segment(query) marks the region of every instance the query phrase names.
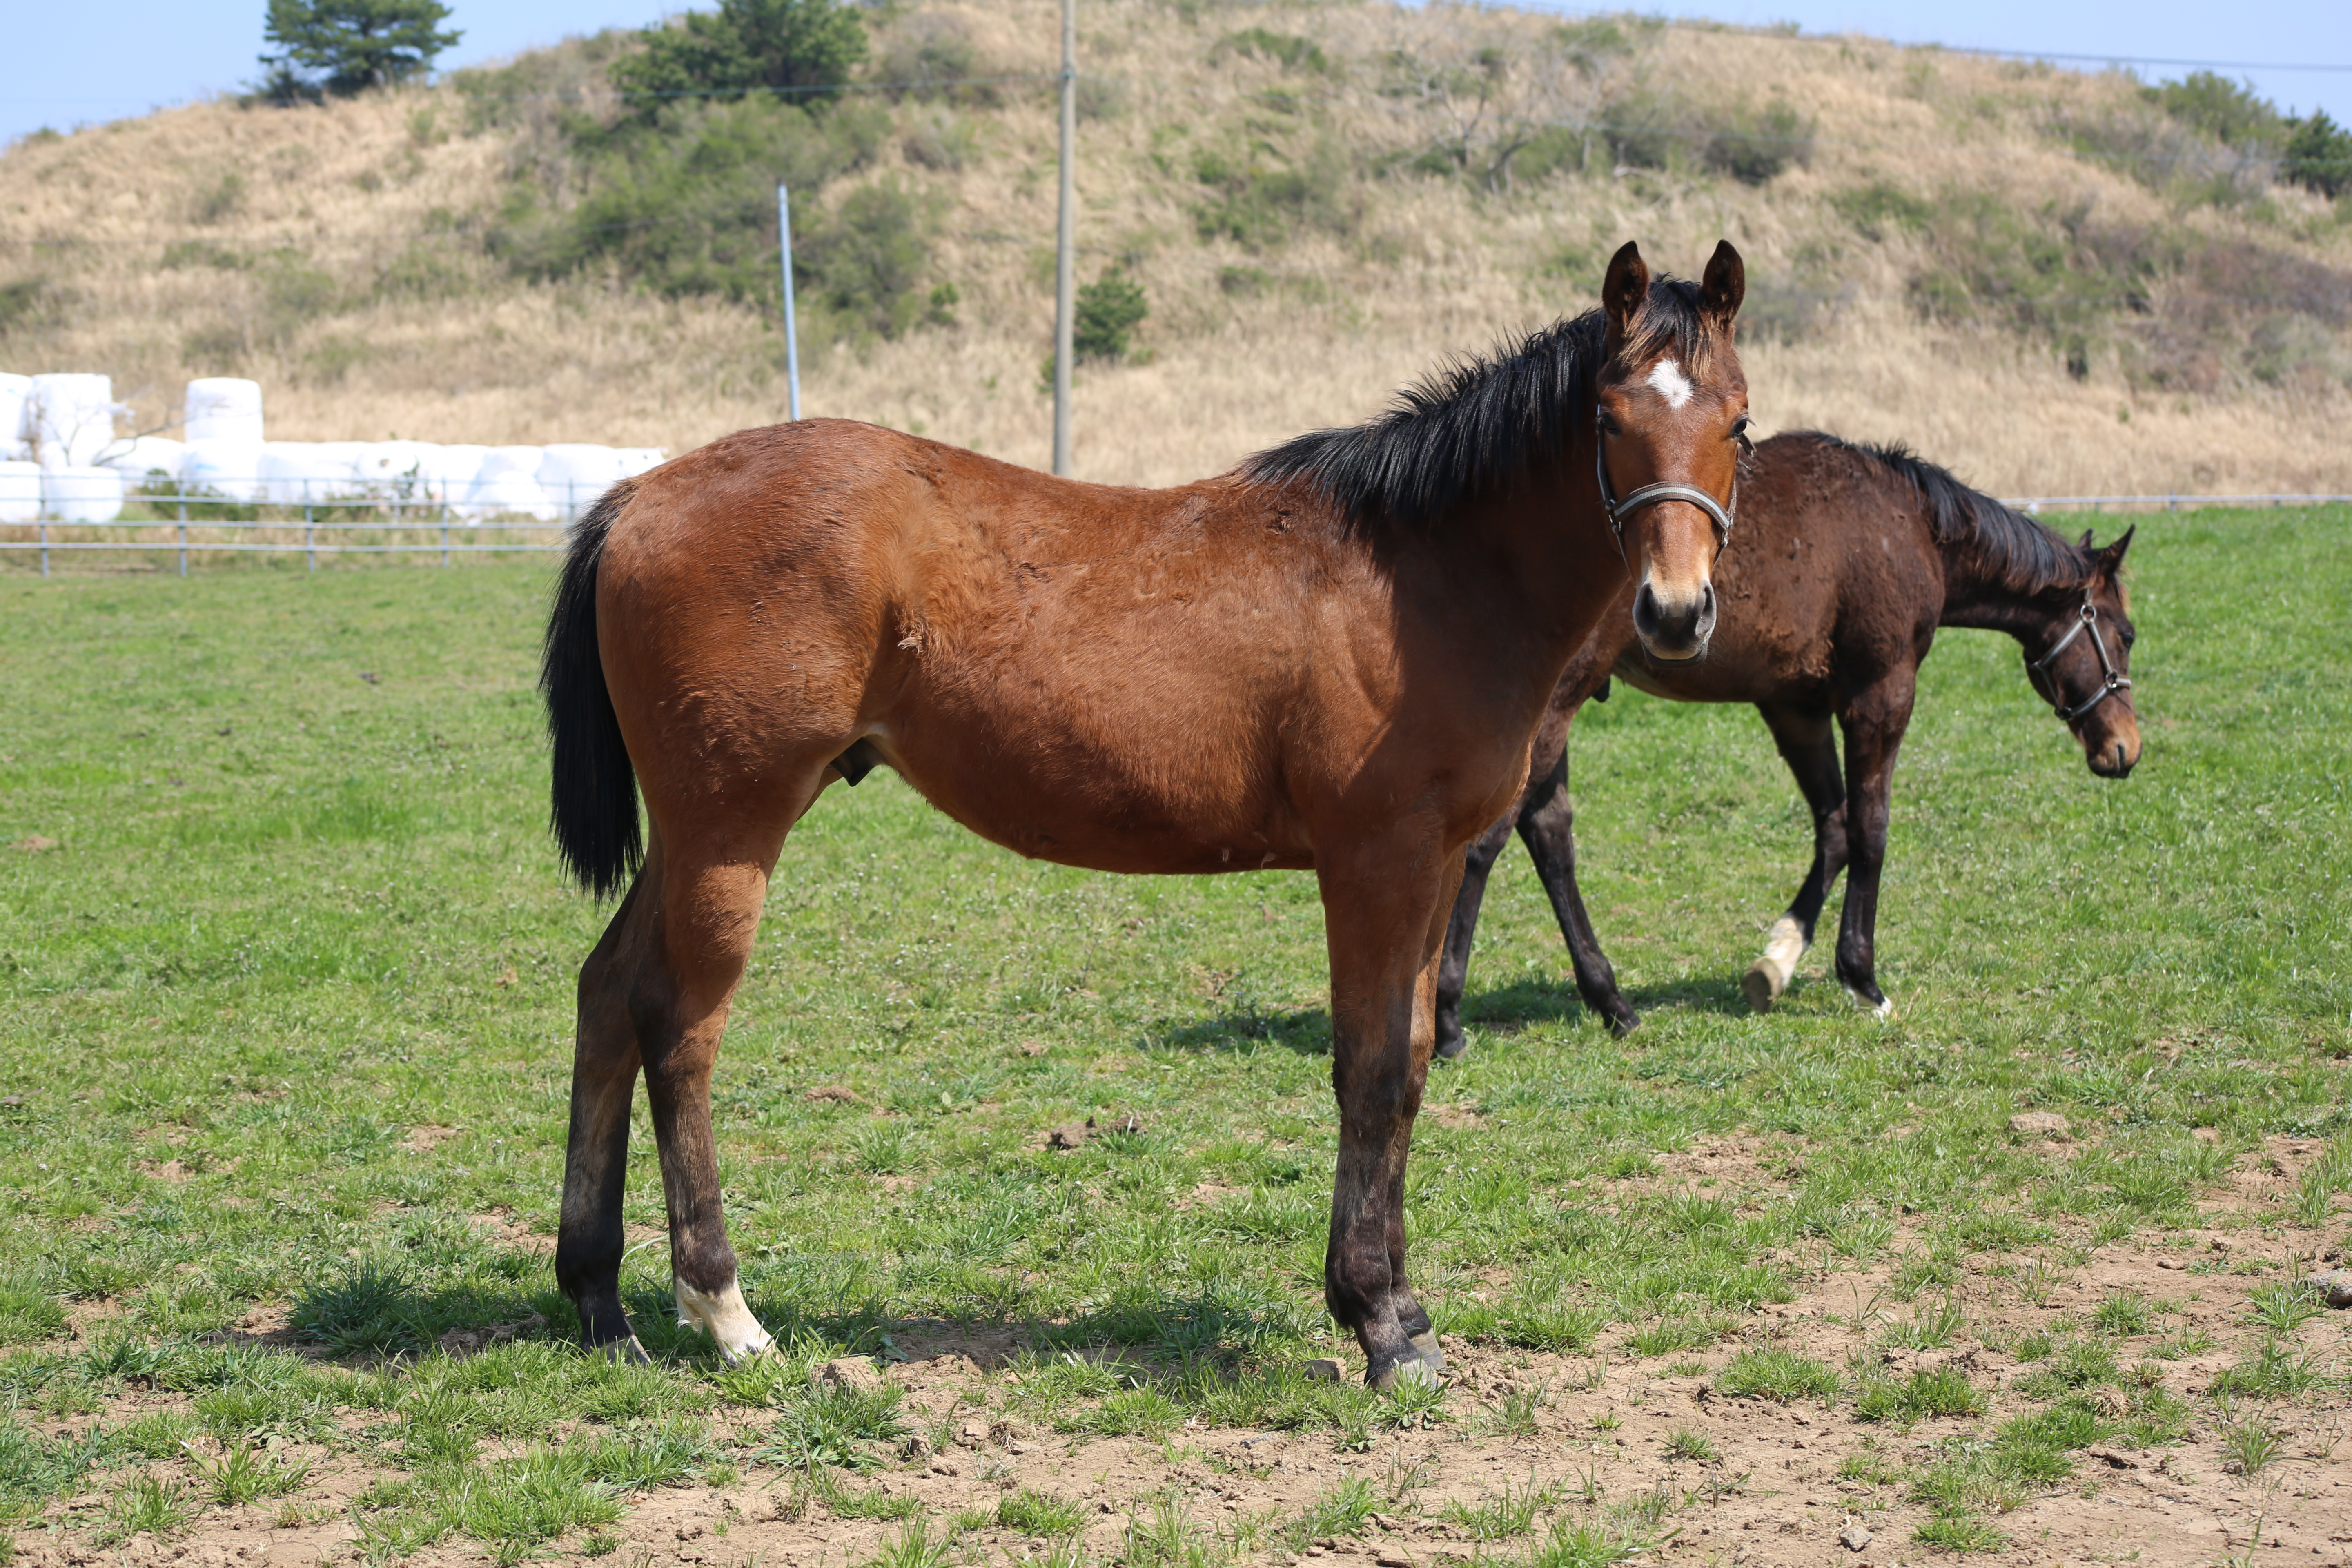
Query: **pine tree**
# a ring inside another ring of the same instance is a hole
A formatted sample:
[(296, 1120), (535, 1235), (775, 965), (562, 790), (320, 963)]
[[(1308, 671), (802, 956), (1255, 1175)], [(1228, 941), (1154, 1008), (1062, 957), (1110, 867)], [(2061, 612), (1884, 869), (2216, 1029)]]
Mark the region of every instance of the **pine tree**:
[(451, 10), (438, 0), (269, 0), (264, 37), (278, 51), (260, 58), (271, 72), (264, 92), (281, 100), (317, 97), (322, 92), (343, 96), (406, 80), (427, 71), (436, 55), (460, 39), (460, 32), (437, 30)]
[(2309, 117), (2296, 122), (2284, 150), (2282, 171), (2285, 177), (2333, 199), (2352, 189), (2352, 131), (2336, 125), (2324, 110), (2315, 110)]
[(688, 12), (675, 22), (644, 29), (644, 49), (615, 63), (611, 77), (640, 117), (650, 120), (673, 100), (704, 95), (728, 98), (784, 89), (789, 101), (805, 104), (828, 96), (865, 58), (868, 47), (865, 25), (856, 8), (839, 0), (721, 0), (717, 12)]

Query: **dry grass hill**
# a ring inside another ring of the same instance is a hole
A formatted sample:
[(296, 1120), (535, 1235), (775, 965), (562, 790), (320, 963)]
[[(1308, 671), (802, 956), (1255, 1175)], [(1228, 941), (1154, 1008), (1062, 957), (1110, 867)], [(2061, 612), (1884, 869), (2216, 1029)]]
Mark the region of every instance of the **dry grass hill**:
[[(1905, 440), (2001, 492), (2350, 490), (2352, 195), (2333, 203), (2145, 95), (2137, 82), (1864, 40), (1352, 0), (1297, 6), (1194, 0), (1087, 0), (1082, 12), (1081, 277), (1116, 269), (1140, 285), (1150, 310), (1122, 359), (1083, 365), (1076, 408), (1079, 474), (1149, 485), (1211, 471), (1292, 430), (1360, 416), (1435, 361), (1589, 303), (1609, 249), (1636, 237), (1655, 263), (1694, 271), (1719, 234), (1743, 247), (1753, 280), (1747, 356), (1759, 422)], [(802, 178), (812, 273), (808, 410), (881, 421), (1034, 465), (1046, 458), (1055, 177), (1052, 0), (909, 3), (870, 10), (866, 88), (807, 116), (767, 103), (678, 106), (658, 142), (622, 140), (606, 68), (629, 37), (575, 40), (430, 88), (295, 109), (210, 102), (14, 144), (0, 160), (0, 369), (102, 369), (156, 427), (188, 376), (236, 373), (263, 381), (273, 437), (690, 445), (783, 415), (782, 353), (758, 203), (778, 168)]]

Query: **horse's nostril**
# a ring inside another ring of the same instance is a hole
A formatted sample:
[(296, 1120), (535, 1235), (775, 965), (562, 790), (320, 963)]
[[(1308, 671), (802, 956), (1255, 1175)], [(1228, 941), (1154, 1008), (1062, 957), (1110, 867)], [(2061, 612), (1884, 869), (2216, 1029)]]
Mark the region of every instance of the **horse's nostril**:
[(1657, 602), (1651, 585), (1645, 582), (1638, 587), (1633, 611), (1637, 624), (1654, 624), (1657, 615)]

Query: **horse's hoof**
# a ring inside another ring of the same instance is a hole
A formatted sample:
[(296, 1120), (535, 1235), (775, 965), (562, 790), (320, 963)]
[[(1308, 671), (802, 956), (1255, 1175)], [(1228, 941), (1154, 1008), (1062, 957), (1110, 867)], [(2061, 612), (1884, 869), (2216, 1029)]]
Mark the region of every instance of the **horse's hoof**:
[(1628, 1008), (1605, 1013), (1612, 1037), (1622, 1039), (1633, 1034), (1640, 1026), (1640, 1016)]
[(1421, 1354), (1401, 1357), (1375, 1376), (1368, 1369), (1367, 1384), (1376, 1393), (1395, 1394), (1409, 1386), (1433, 1388), (1441, 1383), (1438, 1372)]
[(1882, 994), (1875, 996), (1852, 986), (1845, 986), (1846, 993), (1854, 1003), (1882, 1021), (1891, 1021), (1896, 1015), (1891, 1001)]
[(1442, 1372), (1447, 1364), (1434, 1330), (1411, 1336), (1410, 1342), (1420, 1356), (1423, 1363), (1433, 1373)]
[(1457, 1030), (1450, 1035), (1441, 1037), (1434, 1048), (1434, 1056), (1440, 1058), (1449, 1060), (1456, 1059), (1466, 1050), (1468, 1042), (1465, 1035)]
[(1769, 1014), (1782, 988), (1777, 973), (1764, 962), (1760, 961), (1751, 966), (1742, 978), (1741, 988), (1751, 1009), (1758, 1014)]
[(632, 1334), (587, 1346), (589, 1352), (623, 1364), (650, 1364), (651, 1359), (636, 1337)]

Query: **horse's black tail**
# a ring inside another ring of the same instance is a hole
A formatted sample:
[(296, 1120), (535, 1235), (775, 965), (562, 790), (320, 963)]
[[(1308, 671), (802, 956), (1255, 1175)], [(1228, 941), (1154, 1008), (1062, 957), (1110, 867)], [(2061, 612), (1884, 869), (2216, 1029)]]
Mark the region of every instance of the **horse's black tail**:
[(643, 859), (635, 778), (605, 681), (598, 644), (596, 591), (600, 557), (610, 528), (635, 491), (625, 479), (609, 489), (574, 527), (559, 581), (543, 647), (541, 680), (552, 750), (551, 824), (562, 861), (582, 886), (602, 899), (620, 890)]

